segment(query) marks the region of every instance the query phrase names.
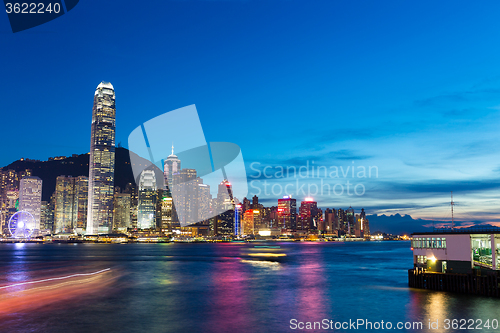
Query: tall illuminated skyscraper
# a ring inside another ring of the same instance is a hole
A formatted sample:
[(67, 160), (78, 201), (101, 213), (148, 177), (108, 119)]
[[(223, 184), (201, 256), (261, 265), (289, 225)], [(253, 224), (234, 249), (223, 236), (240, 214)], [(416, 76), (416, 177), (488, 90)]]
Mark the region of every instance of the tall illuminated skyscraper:
[(34, 230), (40, 230), (41, 201), (42, 191), (42, 180), (38, 177), (28, 176), (21, 179), (20, 183), (19, 198), (19, 211), (27, 211), (32, 214), (35, 220)]
[(177, 216), (182, 225), (192, 224), (198, 222), (198, 185), (201, 181), (197, 176), (196, 169), (188, 169), (186, 168), (181, 170), (178, 174), (174, 174), (174, 188), (172, 189), (172, 193), (174, 201), (174, 205)]
[(113, 217), (114, 181), (115, 155), (115, 94), (113, 86), (108, 82), (101, 82), (95, 91), (93, 108), (91, 132), (91, 140), (89, 170), (89, 190), (88, 195), (87, 234), (107, 233), (111, 232)]
[(219, 182), (218, 189), (217, 200), (218, 208), (220, 211), (224, 211), (232, 209), (234, 209), (234, 200), (232, 192), (232, 186), (230, 182), (226, 179), (224, 179), (220, 184)]
[(296, 208), (296, 199), (291, 198), (291, 196), (285, 196), (281, 199), (278, 199), (278, 219), (277, 223), (278, 227), (283, 228), (294, 230), (296, 229), (296, 219), (297, 215)]
[[(174, 176), (175, 175), (179, 174), (181, 170), (181, 162), (178, 157), (174, 154), (174, 147), (172, 144), (172, 154), (167, 157), (167, 158), (164, 162), (164, 189), (168, 190), (169, 188), (173, 186)], [(169, 190), (172, 191), (172, 189)]]
[(75, 192), (75, 178), (70, 176), (65, 176), (64, 175), (56, 177), (55, 201), (54, 224), (55, 233), (72, 233), (74, 229), (74, 222), (73, 215), (75, 206), (74, 202)]
[(297, 223), (297, 229), (302, 230), (318, 229), (318, 223), (321, 218), (319, 215), (319, 210), (317, 206), (317, 202), (310, 198), (305, 198), (305, 200), (301, 202), (301, 206), (299, 208), (299, 217)]
[(124, 231), (131, 227), (130, 218), (130, 211), (131, 195), (128, 193), (115, 193), (114, 198), (113, 230)]
[(88, 210), (88, 178), (84, 176), (80, 176), (75, 178), (74, 182), (75, 184), (74, 196), (73, 215), (73, 227), (75, 228), (76, 232), (80, 234), (84, 233), (86, 227)]
[(137, 227), (141, 229), (146, 229), (155, 228), (156, 224), (156, 204), (157, 194), (156, 179), (155, 174), (153, 170), (143, 170), (140, 176), (139, 189), (138, 212), (138, 220)]

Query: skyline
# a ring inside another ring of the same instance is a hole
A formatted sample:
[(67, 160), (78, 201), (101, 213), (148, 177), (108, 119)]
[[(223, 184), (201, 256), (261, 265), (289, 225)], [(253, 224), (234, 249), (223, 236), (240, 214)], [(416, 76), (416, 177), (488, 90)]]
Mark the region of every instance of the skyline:
[[(393, 2), (374, 4), (363, 3), (361, 11), (354, 5), (321, 1), (313, 4), (250, 1), (198, 2), (196, 10), (185, 1), (157, 5), (165, 17), (155, 16), (143, 9), (137, 10), (134, 19), (127, 14), (133, 4), (124, 2), (121, 9), (100, 3), (100, 11), (92, 10), (97, 2), (82, 3), (63, 17), (25, 32), (1, 35), (5, 50), (0, 59), (12, 65), (2, 68), (2, 96), (5, 121), (23, 125), (5, 128), (1, 135), (6, 143), (17, 137), (16, 144), (5, 145), (0, 162), (4, 166), (22, 157), (37, 159), (88, 152), (89, 97), (97, 82), (108, 79), (115, 86), (117, 97), (117, 142), (126, 147), (127, 135), (137, 126), (161, 113), (195, 103), (208, 141), (231, 141), (240, 146), (246, 162), (248, 177), (252, 181), (251, 163), (258, 162), (263, 166), (304, 166), (307, 161), (326, 166), (375, 165), (379, 170), (379, 177), (365, 181), (366, 193), (360, 197), (316, 198), (327, 207), (363, 207), (371, 213), (401, 214), (442, 220), (449, 218), (449, 194), (454, 191), (457, 220), (498, 221), (499, 165), (495, 147), (500, 138), (495, 126), (499, 121), (500, 100), (494, 96), (499, 91), (500, 73), (496, 59), (495, 2), (480, 9), (465, 3), (448, 12), (451, 2), (408, 4)], [(0, 20), (0, 31), (9, 31), (7, 16)], [(40, 139), (40, 143), (19, 133), (25, 131)], [(104, 57), (95, 57), (93, 48), (104, 50)], [(286, 184), (286, 179), (273, 179), (273, 184)], [(253, 18), (258, 15), (260, 26), (254, 26)], [(98, 32), (103, 39), (92, 39)], [(256, 194), (249, 185), (249, 196)], [(300, 14), (301, 20), (292, 20)]]

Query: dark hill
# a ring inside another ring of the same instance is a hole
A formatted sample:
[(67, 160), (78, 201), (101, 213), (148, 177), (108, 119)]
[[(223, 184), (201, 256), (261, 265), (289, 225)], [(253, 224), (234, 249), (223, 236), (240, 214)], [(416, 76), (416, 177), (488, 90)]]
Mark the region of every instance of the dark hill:
[[(43, 182), (42, 195), (42, 200), (48, 201), (55, 189), (56, 177), (62, 175), (74, 176), (74, 177), (83, 175), (88, 177), (89, 173), (89, 153), (72, 157), (68, 157), (62, 160), (42, 161), (23, 161), (19, 160), (7, 165), (4, 169), (12, 169), (18, 172), (28, 169), (32, 170), (34, 176), (41, 178)], [(135, 183), (130, 162), (129, 150), (125, 148), (117, 147), (115, 155), (115, 186), (119, 186), (123, 190), (128, 183)]]

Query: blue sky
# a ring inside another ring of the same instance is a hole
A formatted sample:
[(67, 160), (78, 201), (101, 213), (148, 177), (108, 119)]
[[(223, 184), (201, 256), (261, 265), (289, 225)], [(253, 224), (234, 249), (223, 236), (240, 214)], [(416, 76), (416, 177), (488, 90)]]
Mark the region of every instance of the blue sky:
[[(449, 194), (454, 190), (458, 218), (468, 221), (499, 221), (500, 165), (498, 146), (500, 139), (500, 30), (498, 26), (499, 2), (485, 0), (479, 5), (466, 1), (381, 1), (213, 0), (195, 1), (105, 2), (86, 0), (62, 17), (33, 29), (12, 34), (5, 14), (0, 16), (0, 91), (2, 118), (0, 165), (5, 165), (22, 157), (39, 158), (88, 152), (93, 91), (101, 80), (110, 81), (116, 89), (117, 121), (117, 141), (126, 146), (129, 133), (142, 123), (165, 112), (195, 103), (208, 141), (229, 141), (240, 145), (247, 164), (249, 177), (262, 191), (263, 181), (249, 165), (261, 170), (266, 166), (301, 167), (308, 163), (328, 167), (377, 166), (378, 177), (367, 178), (347, 177), (322, 179), (332, 185), (345, 183), (364, 184), (364, 195), (315, 195), (320, 207), (365, 207), (369, 213), (409, 214), (414, 217), (445, 220), (449, 217)], [(271, 184), (285, 185), (297, 181), (290, 178), (269, 179)], [(300, 179), (305, 184), (320, 184), (321, 179)], [(277, 197), (271, 194), (266, 203), (274, 203)], [(259, 192), (250, 185), (251, 195)]]

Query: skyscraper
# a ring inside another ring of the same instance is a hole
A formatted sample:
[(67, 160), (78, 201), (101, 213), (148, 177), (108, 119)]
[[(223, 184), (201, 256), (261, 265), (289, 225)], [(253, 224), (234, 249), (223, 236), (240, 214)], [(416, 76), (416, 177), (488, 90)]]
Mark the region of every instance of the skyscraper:
[(74, 227), (79, 234), (84, 233), (86, 226), (87, 221), (88, 205), (88, 185), (89, 179), (84, 176), (80, 176), (75, 178), (74, 182), (75, 186), (74, 204), (73, 213), (73, 223)]
[(198, 222), (198, 186), (201, 182), (201, 178), (197, 178), (197, 174), (195, 169), (184, 168), (178, 173), (174, 175), (174, 187), (172, 191), (174, 205), (177, 216), (182, 225), (192, 224)]
[(153, 170), (142, 170), (139, 183), (138, 214), (138, 219), (137, 228), (144, 229), (156, 228), (156, 206), (157, 194), (156, 179), (155, 174)]
[(164, 232), (172, 232), (173, 227), (172, 223), (173, 201), (172, 197), (164, 194), (161, 205), (161, 230)]
[(327, 208), (325, 211), (325, 225), (326, 231), (327, 233), (331, 233), (335, 232), (338, 228), (338, 217), (335, 209), (331, 209)]
[(201, 183), (198, 183), (198, 192), (197, 196), (198, 204), (198, 216), (197, 220), (199, 221), (203, 221), (208, 219), (210, 215), (212, 196), (210, 192), (210, 186), (202, 183), (202, 179), (199, 179)]
[(40, 229), (41, 202), (42, 190), (42, 180), (38, 177), (28, 176), (21, 179), (20, 183), (19, 200), (19, 211), (26, 211), (32, 214), (34, 218), (35, 222), (34, 229), (37, 233)]
[[(180, 173), (181, 167), (181, 162), (178, 157), (174, 154), (174, 147), (172, 144), (172, 154), (168, 156), (166, 160), (164, 162), (164, 189), (168, 190), (173, 184), (174, 176), (175, 175), (179, 173)], [(172, 189), (169, 190), (172, 191)]]
[(346, 215), (347, 229), (347, 234), (350, 235), (354, 235), (355, 233), (355, 215), (354, 210), (351, 206), (345, 211)]
[(232, 186), (230, 182), (226, 179), (224, 179), (218, 186), (217, 200), (218, 210), (222, 212), (229, 210), (234, 209), (234, 200), (232, 192)]
[(56, 180), (55, 199), (55, 211), (54, 215), (55, 233), (72, 233), (74, 227), (73, 222), (73, 217), (75, 190), (75, 178), (70, 176), (58, 176)]
[(322, 222), (322, 212), (317, 206), (317, 202), (314, 201), (313, 198), (305, 198), (305, 201), (302, 201), (299, 210), (299, 217), (298, 222), (297, 229), (303, 230), (307, 230), (316, 229), (322, 230), (325, 228), (320, 228), (320, 222)]
[(128, 193), (115, 193), (114, 198), (113, 228), (114, 230), (125, 231), (131, 227), (130, 218), (130, 209), (131, 195)]
[(254, 221), (254, 210), (252, 209), (248, 209), (250, 210), (245, 211), (243, 221), (243, 229), (242, 234), (247, 235), (253, 235), (255, 226)]
[(115, 94), (113, 86), (108, 82), (101, 82), (95, 91), (93, 108), (91, 132), (91, 140), (89, 170), (89, 180), (87, 226), (86, 234), (109, 233), (112, 227), (114, 188), (115, 146)]
[(281, 199), (278, 199), (278, 219), (277, 224), (279, 228), (284, 228), (294, 230), (296, 229), (296, 219), (297, 215), (296, 206), (296, 199), (291, 198), (291, 196), (285, 196)]
[(242, 211), (242, 206), (241, 204), (237, 204), (235, 205), (234, 222), (234, 235), (236, 236), (240, 236), (242, 233), (242, 224), (241, 226), (243, 212)]
[(46, 201), (41, 201), (41, 205), (40, 224), (40, 230), (43, 231), (47, 232), (48, 231), (52, 231), (53, 219), (53, 212), (51, 212), (50, 206), (50, 202)]

